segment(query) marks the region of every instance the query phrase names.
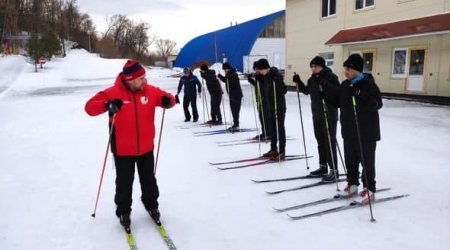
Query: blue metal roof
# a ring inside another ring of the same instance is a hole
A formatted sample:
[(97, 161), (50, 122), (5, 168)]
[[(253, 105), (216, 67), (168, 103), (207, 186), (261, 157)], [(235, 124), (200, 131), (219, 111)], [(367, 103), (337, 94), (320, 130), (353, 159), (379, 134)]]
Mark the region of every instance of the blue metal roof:
[(254, 44), (262, 31), (274, 20), (286, 12), (283, 10), (278, 12), (249, 21), (245, 22), (241, 24), (202, 35), (191, 40), (183, 47), (178, 55), (174, 64), (175, 67), (189, 67), (201, 61), (207, 61), (211, 63), (220, 62), (225, 57), (229, 63), (239, 71), (243, 71), (243, 56), (249, 55)]

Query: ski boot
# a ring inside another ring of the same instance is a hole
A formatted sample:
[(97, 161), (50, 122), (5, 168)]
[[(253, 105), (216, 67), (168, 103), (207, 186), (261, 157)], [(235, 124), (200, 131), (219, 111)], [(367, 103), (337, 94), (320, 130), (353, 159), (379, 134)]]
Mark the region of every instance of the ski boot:
[(358, 187), (357, 185), (353, 185), (347, 184), (343, 191), (338, 192), (338, 195), (344, 197), (351, 197), (357, 194), (358, 192)]
[(130, 214), (122, 214), (121, 216), (120, 214), (119, 221), (120, 219), (120, 224), (126, 229), (124, 230), (128, 230), (129, 232), (131, 223), (130, 216)]
[(325, 175), (323, 175), (322, 180), (324, 182), (335, 182), (337, 178), (338, 179), (339, 179), (339, 175), (338, 171), (334, 171), (332, 168), (329, 173)]
[(270, 156), (271, 160), (276, 161), (284, 161), (285, 159), (285, 153), (277, 153), (277, 154), (271, 157)]
[(264, 158), (272, 158), (277, 156), (278, 155), (278, 151), (276, 150), (271, 149), (271, 150), (261, 156)]
[(154, 208), (149, 210), (148, 211), (150, 216), (154, 221), (157, 225), (160, 225), (161, 224), (160, 219), (160, 213), (158, 209), (159, 208)]
[(326, 165), (324, 165), (320, 164), (319, 168), (316, 170), (310, 172), (310, 175), (313, 176), (323, 176), (327, 174), (328, 173), (328, 169)]
[(228, 130), (228, 131), (232, 133), (237, 132), (241, 131), (240, 130), (239, 126), (235, 125), (234, 125), (226, 130)]
[(366, 188), (363, 188), (363, 189), (359, 194), (361, 200), (360, 201), (361, 203), (365, 205), (369, 204), (369, 199), (371, 202), (375, 200), (375, 193), (371, 191)]

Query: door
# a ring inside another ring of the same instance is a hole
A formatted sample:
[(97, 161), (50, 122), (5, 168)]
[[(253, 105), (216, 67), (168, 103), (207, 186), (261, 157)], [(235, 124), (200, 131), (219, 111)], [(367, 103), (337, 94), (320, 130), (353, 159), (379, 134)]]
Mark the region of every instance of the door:
[(423, 91), (424, 87), (424, 76), (425, 60), (426, 50), (424, 49), (411, 49), (410, 51), (409, 72), (407, 80), (408, 80), (407, 90), (410, 91)]

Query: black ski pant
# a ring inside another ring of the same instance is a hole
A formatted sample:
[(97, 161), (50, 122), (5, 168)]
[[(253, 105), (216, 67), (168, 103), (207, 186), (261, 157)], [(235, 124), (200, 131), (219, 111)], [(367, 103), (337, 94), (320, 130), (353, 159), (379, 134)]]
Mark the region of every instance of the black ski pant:
[[(351, 141), (344, 139), (344, 148), (345, 162), (347, 169), (347, 181), (349, 185), (359, 185), (359, 164), (361, 163), (361, 159), (360, 148), (358, 142), (353, 140)], [(374, 192), (376, 191), (375, 170), (375, 161), (376, 141), (372, 141), (368, 142), (362, 142), (363, 154), (364, 160), (363, 171), (361, 177), (364, 187), (367, 187), (370, 191)], [(367, 174), (367, 183), (366, 183), (364, 175)]]
[(153, 151), (139, 156), (122, 156), (114, 155), (116, 170), (116, 192), (114, 200), (117, 206), (116, 215), (119, 216), (122, 214), (128, 214), (131, 212), (132, 198), (132, 191), (135, 172), (135, 163), (137, 166), (139, 179), (142, 193), (141, 198), (142, 201), (146, 210), (159, 207), (157, 200), (159, 196), (159, 192), (156, 179), (154, 173), (154, 160)]
[(261, 126), (262, 134), (266, 136), (266, 137), (270, 137), (271, 132), (270, 125), (269, 116), (270, 118), (269, 110), (266, 104), (265, 103), (261, 104), (259, 103), (261, 102), (257, 102), (258, 104), (258, 110), (259, 118)]
[(211, 119), (214, 121), (222, 121), (221, 110), (220, 112), (221, 97), (223, 96), (219, 95), (211, 95)]
[(196, 120), (198, 120), (198, 112), (196, 102), (197, 97), (195, 96), (184, 96), (183, 103), (183, 107), (186, 120), (190, 120), (191, 116), (189, 110), (189, 105), (191, 105), (193, 115), (193, 119)]
[(241, 106), (241, 102), (242, 98), (241, 97), (237, 98), (231, 98), (230, 96), (230, 107), (233, 119), (233, 126), (239, 126), (239, 118)]
[[(286, 110), (282, 110), (277, 112), (277, 114), (274, 113), (270, 115), (271, 140), (271, 150), (277, 150), (277, 142), (279, 143), (278, 148), (280, 153), (285, 153), (286, 140), (285, 125), (285, 118)], [(277, 134), (277, 130), (278, 128), (278, 132)]]
[(324, 120), (313, 120), (314, 132), (316, 140), (318, 144), (319, 161), (320, 165), (328, 165), (330, 169), (333, 169), (333, 162), (336, 170), (338, 170), (336, 150), (336, 135), (337, 121), (332, 121), (328, 120), (330, 137), (331, 141), (331, 146), (332, 150), (330, 152), (330, 146), (328, 138), (328, 133), (325, 122)]

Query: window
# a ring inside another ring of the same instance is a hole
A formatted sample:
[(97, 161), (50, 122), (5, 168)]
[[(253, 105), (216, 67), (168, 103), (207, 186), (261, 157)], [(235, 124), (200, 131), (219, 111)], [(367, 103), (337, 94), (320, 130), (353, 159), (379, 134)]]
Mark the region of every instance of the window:
[(374, 57), (374, 53), (372, 52), (364, 52), (362, 55), (362, 56), (364, 63), (363, 68), (363, 72), (366, 73), (372, 74), (373, 70)]
[(355, 9), (357, 10), (369, 7), (374, 5), (374, 0), (356, 0)]
[(425, 54), (425, 50), (421, 49), (417, 49), (419, 50), (411, 50), (410, 54), (409, 75), (423, 75), (424, 69)]
[(405, 48), (397, 48), (393, 50), (392, 72), (392, 76), (395, 77), (404, 77), (406, 76), (407, 58), (407, 49)]
[(336, 0), (322, 0), (322, 17), (326, 17), (337, 14), (336, 13)]
[(325, 65), (333, 71), (334, 71), (334, 53), (322, 53), (318, 55), (325, 59)]
[(262, 38), (284, 38), (285, 36), (285, 15), (282, 15), (276, 19), (271, 23), (268, 25), (266, 27), (263, 32), (262, 31), (259, 37)]

